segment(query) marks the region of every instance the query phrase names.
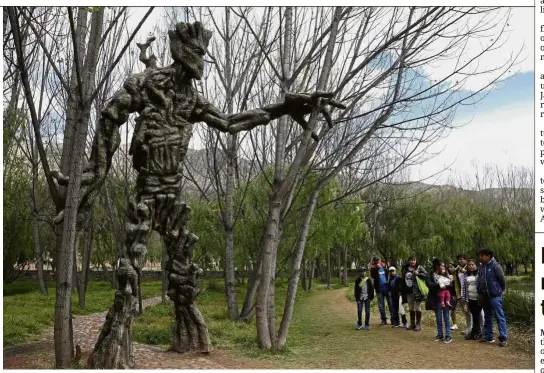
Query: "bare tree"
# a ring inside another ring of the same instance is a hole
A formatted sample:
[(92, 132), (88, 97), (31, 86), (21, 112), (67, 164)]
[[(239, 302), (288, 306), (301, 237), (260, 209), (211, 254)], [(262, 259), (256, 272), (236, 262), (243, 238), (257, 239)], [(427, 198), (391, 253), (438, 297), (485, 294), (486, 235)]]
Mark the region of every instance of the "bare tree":
[[(84, 162), (85, 146), (92, 106), (97, 95), (135, 34), (128, 41), (125, 47), (97, 85), (95, 80), (101, 43), (109, 28), (103, 36), (104, 22), (104, 8), (92, 9), (90, 20), (90, 29), (87, 28), (89, 9), (79, 8), (77, 14), (77, 21), (73, 16), (72, 8), (67, 8), (68, 25), (65, 30), (71, 41), (73, 61), (69, 81), (61, 73), (58, 64), (52, 57), (52, 53), (42, 39), (45, 34), (38, 29), (40, 24), (34, 21), (28, 9), (11, 7), (8, 11), (17, 57), (18, 67), (23, 85), (26, 99), (31, 115), (35, 138), (47, 183), (58, 214), (55, 220), (57, 239), (57, 277), (55, 319), (55, 347), (57, 367), (68, 367), (71, 363), (74, 353), (71, 320), (71, 306), (70, 301), (74, 261), (74, 249), (77, 232), (77, 225), (81, 226), (85, 219), (83, 216), (77, 217), (80, 200), (80, 185)], [(23, 17), (28, 23), (41, 47), (43, 53), (67, 95), (64, 138), (59, 172), (52, 172), (43, 143), (40, 128), (41, 121), (35, 107), (24, 55), (24, 48), (20, 35), (19, 16)], [(60, 188), (54, 183), (53, 178), (57, 178)], [(88, 44), (83, 44), (88, 36)]]

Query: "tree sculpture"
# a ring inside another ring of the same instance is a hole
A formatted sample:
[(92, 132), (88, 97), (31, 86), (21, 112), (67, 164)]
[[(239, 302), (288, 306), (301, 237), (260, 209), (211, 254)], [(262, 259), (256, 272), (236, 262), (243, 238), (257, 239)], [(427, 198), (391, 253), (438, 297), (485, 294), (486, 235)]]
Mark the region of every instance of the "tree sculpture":
[[(199, 239), (187, 229), (191, 209), (180, 198), (180, 182), (182, 178), (182, 162), (186, 154), (194, 123), (203, 122), (220, 131), (232, 134), (266, 124), (282, 115), (289, 115), (306, 129), (308, 125), (304, 116), (313, 112), (323, 114), (329, 125), (333, 125), (327, 106), (344, 107), (332, 99), (333, 94), (319, 91), (312, 94), (300, 94), (286, 93), (284, 102), (232, 115), (225, 115), (195, 90), (192, 84), (193, 79), (200, 80), (203, 74), (204, 58), (212, 34), (199, 22), (177, 24), (174, 30), (169, 30), (170, 48), (174, 63), (166, 67), (157, 67), (155, 56), (146, 57), (146, 50), (155, 38), (151, 38), (144, 44), (138, 44), (141, 51), (139, 59), (147, 65), (144, 71), (128, 78), (120, 91), (115, 94), (101, 113), (93, 142), (89, 165), (84, 170), (79, 211), (82, 219), (89, 209), (111, 166), (112, 158), (120, 143), (119, 127), (127, 121), (130, 113), (139, 112), (130, 148), (134, 167), (138, 172), (136, 197), (131, 200), (127, 210), (129, 222), (126, 229), (126, 250), (118, 260), (118, 287), (113, 305), (108, 312), (104, 326), (88, 362), (90, 368), (133, 368), (135, 364), (131, 336), (139, 290), (140, 271), (145, 262), (147, 239), (152, 229), (160, 233), (166, 243), (168, 258), (166, 267), (169, 284), (168, 295), (175, 307), (175, 320), (172, 350), (179, 352), (194, 350), (209, 352), (212, 348), (205, 321), (194, 302), (200, 291), (196, 278), (200, 268), (192, 261), (192, 247)], [(67, 177), (56, 171), (55, 176), (61, 185), (67, 183)]]

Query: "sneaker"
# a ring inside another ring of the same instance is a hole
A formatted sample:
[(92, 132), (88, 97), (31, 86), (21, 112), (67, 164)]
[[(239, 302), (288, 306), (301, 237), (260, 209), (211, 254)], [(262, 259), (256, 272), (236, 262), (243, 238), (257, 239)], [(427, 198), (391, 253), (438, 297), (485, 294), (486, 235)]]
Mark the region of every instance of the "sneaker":
[(368, 325), (366, 325), (365, 328), (366, 331), (370, 331), (370, 326)]
[(421, 326), (419, 324), (415, 324), (417, 325), (415, 326), (414, 331), (416, 331), (416, 332), (421, 330)]
[(457, 324), (455, 324), (451, 326), (451, 330), (457, 330), (458, 328)]
[(381, 325), (387, 325), (387, 320), (382, 320), (380, 324)]
[(406, 330), (407, 329), (409, 328), (408, 323), (404, 323), (403, 326)]
[(362, 327), (362, 325), (357, 325), (356, 328), (356, 330), (360, 330)]
[(489, 340), (486, 338), (482, 338), (480, 341), (480, 343), (487, 343), (491, 344), (495, 342), (495, 340), (493, 339)]
[(507, 345), (507, 341), (500, 341), (499, 343), (499, 347), (506, 347)]
[(438, 335), (434, 337), (433, 341), (438, 342), (436, 341), (441, 341), (445, 338), (442, 336), (441, 336)]
[(443, 342), (443, 343), (448, 344), (452, 342), (452, 338), (450, 336), (446, 336)]

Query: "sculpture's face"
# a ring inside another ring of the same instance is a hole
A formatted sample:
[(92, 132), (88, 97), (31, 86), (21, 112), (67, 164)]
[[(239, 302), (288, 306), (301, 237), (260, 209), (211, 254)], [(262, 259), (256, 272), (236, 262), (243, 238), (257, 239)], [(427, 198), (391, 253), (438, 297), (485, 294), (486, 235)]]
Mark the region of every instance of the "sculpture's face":
[(204, 28), (200, 21), (193, 24), (185, 23), (178, 23), (175, 30), (169, 30), (170, 44), (170, 49), (174, 60), (182, 65), (186, 74), (191, 78), (199, 80), (202, 78), (204, 69), (204, 58), (212, 33)]

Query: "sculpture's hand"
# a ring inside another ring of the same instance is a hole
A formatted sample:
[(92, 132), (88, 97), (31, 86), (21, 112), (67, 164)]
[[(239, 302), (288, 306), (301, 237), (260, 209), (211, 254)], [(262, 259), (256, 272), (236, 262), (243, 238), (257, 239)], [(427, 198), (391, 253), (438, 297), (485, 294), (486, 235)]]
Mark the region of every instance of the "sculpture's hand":
[[(322, 91), (316, 91), (312, 94), (302, 93), (287, 93), (285, 97), (285, 104), (287, 108), (287, 113), (305, 129), (307, 128), (308, 124), (304, 117), (306, 115), (311, 113), (315, 108), (319, 111), (327, 122), (329, 128), (333, 128), (333, 123), (328, 106), (332, 106), (337, 108), (346, 109), (345, 105), (333, 99), (335, 93)], [(317, 141), (317, 136), (312, 132), (312, 137)]]
[[(96, 188), (96, 184), (98, 180), (98, 177), (92, 169), (86, 167), (81, 179), (79, 206), (78, 210), (77, 221), (78, 227), (81, 227), (87, 219), (90, 209), (90, 205), (92, 201), (89, 200), (89, 196)], [(68, 187), (69, 177), (63, 174), (58, 170), (51, 171), (51, 176), (56, 179), (59, 185)], [(64, 218), (64, 208), (54, 219), (54, 224), (61, 224)]]

